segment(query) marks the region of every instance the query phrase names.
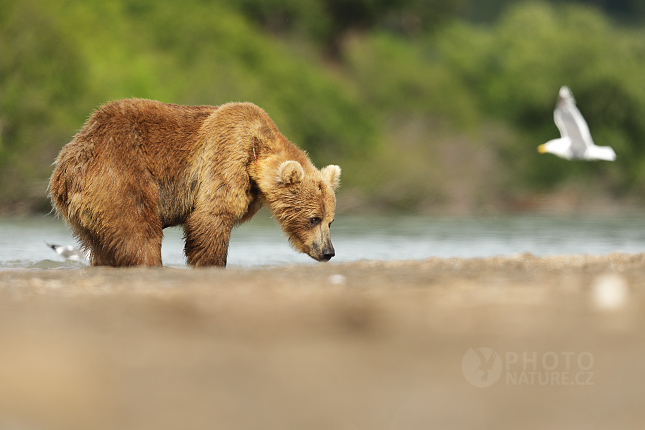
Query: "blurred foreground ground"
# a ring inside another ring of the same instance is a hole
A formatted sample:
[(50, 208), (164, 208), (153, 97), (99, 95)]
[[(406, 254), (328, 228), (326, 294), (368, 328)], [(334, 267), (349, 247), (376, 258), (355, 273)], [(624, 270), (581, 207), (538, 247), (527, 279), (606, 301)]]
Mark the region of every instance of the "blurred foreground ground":
[[(572, 256), (541, 258), (525, 255), (509, 258), (428, 260), (413, 262), (369, 262), (257, 269), (196, 270), (184, 269), (135, 269), (21, 270), (0, 272), (0, 429), (138, 429), (366, 429), (492, 428), (501, 429), (638, 428), (645, 420), (644, 395), (645, 367), (645, 256), (615, 254), (607, 256)], [(490, 370), (478, 370), (477, 349), (492, 360)]]

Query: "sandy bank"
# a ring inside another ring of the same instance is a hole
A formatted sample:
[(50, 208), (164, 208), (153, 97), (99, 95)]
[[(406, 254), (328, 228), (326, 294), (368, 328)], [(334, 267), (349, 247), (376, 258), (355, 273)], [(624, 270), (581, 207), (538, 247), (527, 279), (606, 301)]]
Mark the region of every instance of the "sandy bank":
[[(614, 254), (606, 256), (571, 256), (539, 258), (528, 255), (506, 258), (429, 260), (408, 262), (367, 262), (257, 269), (150, 269), (18, 270), (0, 272), (0, 428), (60, 429), (367, 429), (488, 428), (635, 428), (645, 421), (642, 383), (645, 379), (645, 255)], [(477, 370), (482, 364), (476, 351), (489, 361), (488, 370)]]

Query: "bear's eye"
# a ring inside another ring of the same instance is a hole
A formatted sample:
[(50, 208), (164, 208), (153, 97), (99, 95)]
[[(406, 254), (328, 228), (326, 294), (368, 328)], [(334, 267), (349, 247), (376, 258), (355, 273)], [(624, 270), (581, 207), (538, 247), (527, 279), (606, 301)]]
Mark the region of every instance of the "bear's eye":
[(313, 217), (309, 219), (309, 223), (311, 227), (314, 227), (320, 224), (321, 222), (321, 218), (317, 217)]

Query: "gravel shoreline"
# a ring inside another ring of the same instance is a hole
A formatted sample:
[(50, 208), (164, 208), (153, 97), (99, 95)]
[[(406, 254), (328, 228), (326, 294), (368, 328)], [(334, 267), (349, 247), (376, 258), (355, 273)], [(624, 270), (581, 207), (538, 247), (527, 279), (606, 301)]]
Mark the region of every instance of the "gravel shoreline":
[[(555, 428), (635, 428), (645, 420), (642, 404), (645, 346), (645, 255), (612, 254), (603, 256), (578, 255), (541, 258), (530, 255), (475, 259), (431, 259), (420, 261), (364, 262), (260, 268), (198, 269), (112, 269), (104, 268), (0, 271), (0, 428), (59, 429), (214, 429), (278, 429)], [(492, 360), (489, 371), (471, 370), (476, 350)]]

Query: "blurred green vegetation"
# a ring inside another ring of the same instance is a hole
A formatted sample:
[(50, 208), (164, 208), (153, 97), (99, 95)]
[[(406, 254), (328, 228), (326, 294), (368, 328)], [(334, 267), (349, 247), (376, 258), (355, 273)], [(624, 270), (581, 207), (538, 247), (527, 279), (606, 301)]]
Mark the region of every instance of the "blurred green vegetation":
[[(538, 208), (546, 195), (565, 195), (575, 203), (590, 200), (620, 204), (645, 204), (645, 32), (637, 26), (645, 12), (638, 1), (619, 10), (596, 2), (525, 2), (446, 0), (186, 0), (180, 3), (167, 0), (0, 0), (0, 208), (7, 213), (49, 209), (45, 189), (56, 154), (98, 105), (117, 98), (140, 97), (182, 104), (220, 104), (232, 101), (252, 101), (265, 109), (288, 139), (307, 150), (318, 167), (331, 162), (343, 167), (339, 210), (445, 211), (466, 213)], [(555, 99), (561, 84), (570, 87), (598, 145), (612, 145), (618, 154), (617, 162), (570, 162), (536, 152), (538, 145), (559, 135), (552, 118)], [(489, 16), (477, 15), (489, 3)]]

